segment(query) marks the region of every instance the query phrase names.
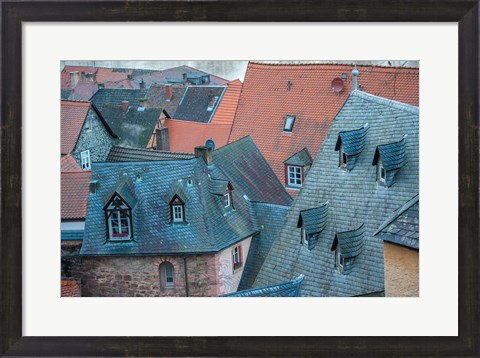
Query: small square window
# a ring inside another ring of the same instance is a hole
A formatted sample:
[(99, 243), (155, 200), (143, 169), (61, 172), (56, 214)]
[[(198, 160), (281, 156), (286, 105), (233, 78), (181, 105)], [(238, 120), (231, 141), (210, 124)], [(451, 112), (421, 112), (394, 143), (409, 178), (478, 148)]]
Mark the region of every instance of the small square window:
[(172, 207), (172, 211), (173, 221), (176, 222), (183, 222), (184, 220), (183, 210), (183, 206), (181, 205), (173, 205)]
[(302, 187), (301, 186), (303, 182), (303, 178), (302, 167), (298, 166), (288, 166), (288, 172), (287, 183), (289, 186), (300, 187)]
[(284, 131), (288, 132), (292, 132), (294, 123), (295, 121), (295, 116), (291, 115), (287, 115), (285, 119), (284, 130)]
[(89, 150), (87, 150), (81, 152), (81, 166), (83, 170), (89, 170), (91, 167), (90, 154)]

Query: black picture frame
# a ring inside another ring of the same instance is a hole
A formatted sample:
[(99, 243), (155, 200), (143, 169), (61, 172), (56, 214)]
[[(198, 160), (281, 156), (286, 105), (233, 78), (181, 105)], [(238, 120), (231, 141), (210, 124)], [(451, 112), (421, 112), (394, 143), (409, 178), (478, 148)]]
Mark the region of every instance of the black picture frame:
[[(0, 219), (1, 230), (0, 247), (0, 354), (7, 356), (334, 356), (456, 356), (460, 357), (479, 356), (479, 253), (479, 199), (478, 195), (479, 141), (479, 0), (393, 0), (321, 0), (187, 1), (90, 1), (86, 2), (66, 1), (53, 1), (47, 2), (6, 0), (1, 3), (2, 38), (1, 79), (1, 196)], [(459, 26), (459, 110), (459, 190), (458, 217), (459, 256), (458, 337), (32, 337), (22, 336), (22, 162), (21, 158), (22, 138), (22, 71), (22, 24), (26, 21), (54, 22), (59, 21), (263, 21), (393, 22), (458, 22)]]

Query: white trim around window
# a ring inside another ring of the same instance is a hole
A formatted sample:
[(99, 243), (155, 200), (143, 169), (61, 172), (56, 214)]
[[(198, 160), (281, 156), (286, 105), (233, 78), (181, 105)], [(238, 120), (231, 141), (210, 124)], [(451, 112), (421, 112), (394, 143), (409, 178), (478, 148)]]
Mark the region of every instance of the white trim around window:
[(303, 182), (303, 168), (300, 166), (289, 166), (291, 165), (287, 166), (287, 182), (288, 186), (297, 187), (301, 187)]
[(81, 152), (81, 168), (84, 170), (90, 170), (91, 168), (91, 166), (90, 151), (88, 150)]

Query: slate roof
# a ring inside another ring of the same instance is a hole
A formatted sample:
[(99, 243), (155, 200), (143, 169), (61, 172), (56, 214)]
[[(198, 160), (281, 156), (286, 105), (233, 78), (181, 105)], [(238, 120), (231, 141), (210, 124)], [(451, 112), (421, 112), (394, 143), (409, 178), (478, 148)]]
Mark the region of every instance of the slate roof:
[[(148, 90), (144, 89), (131, 89), (109, 88), (104, 88), (97, 91), (91, 100), (102, 113), (103, 115), (103, 109), (107, 106), (121, 106), (123, 101), (128, 101), (130, 106), (135, 107), (139, 107), (139, 99), (147, 98), (147, 94)], [(148, 107), (148, 100), (147, 105)]]
[(222, 297), (300, 297), (302, 288), (302, 283), (304, 279), (304, 275), (299, 275), (297, 278), (291, 281), (284, 283), (266, 287), (245, 290), (223, 295)]
[(61, 220), (84, 220), (86, 216), (86, 209), (90, 178), (90, 171), (81, 171), (77, 172), (61, 172)]
[(147, 93), (148, 105), (153, 108), (162, 108), (171, 116), (174, 114), (182, 97), (186, 90), (186, 86), (178, 85), (171, 85), (172, 95), (170, 101), (167, 101), (166, 90), (166, 86), (163, 84), (157, 84), (151, 86)]
[(106, 162), (120, 162), (143, 161), (169, 160), (190, 159), (194, 158), (194, 155), (190, 153), (173, 152), (153, 150), (152, 149), (134, 148), (118, 146), (113, 146), (110, 151), (107, 157)]
[(285, 161), (284, 160), (284, 164), (291, 165), (305, 166), (309, 166), (311, 165), (313, 161), (307, 148), (303, 148), (302, 150), (294, 154)]
[[(360, 91), (353, 91), (333, 123), (333, 127), (322, 145), (303, 186), (294, 202), (283, 227), (273, 245), (257, 277), (254, 287), (261, 287), (287, 280), (293, 275), (306, 274), (302, 294), (306, 296), (357, 296), (384, 292), (383, 241), (373, 235), (390, 213), (418, 193), (419, 169), (418, 141), (419, 115), (418, 108), (371, 95)], [(371, 165), (375, 150), (379, 144), (400, 138), (408, 133), (406, 145), (407, 162), (395, 178), (395, 184), (389, 188), (376, 183), (376, 168)], [(333, 241), (337, 233), (357, 228), (362, 222), (364, 226), (363, 248), (360, 254), (356, 257), (352, 271), (345, 275), (335, 268), (334, 254), (331, 250)], [(340, 132), (356, 129), (363, 125), (366, 121), (370, 124), (363, 151), (359, 156), (354, 170), (348, 172), (339, 167), (339, 157), (335, 147)], [(300, 243), (300, 231), (297, 227), (299, 214), (303, 210), (318, 207), (329, 200), (328, 219), (326, 225), (320, 234), (318, 243), (312, 251)]]
[(290, 207), (291, 206), (248, 201), (254, 226), (260, 232), (252, 240), (239, 285), (238, 290), (245, 290), (251, 288), (262, 265), (273, 243), (277, 237)]
[(90, 102), (72, 101), (61, 101), (61, 154), (65, 155), (69, 153), (74, 149), (81, 130), (90, 107)]
[[(250, 137), (238, 141), (213, 152), (213, 165), (207, 166), (203, 158), (183, 160), (136, 162), (92, 163), (92, 180), (98, 180), (97, 193), (88, 195), (88, 204), (85, 234), (80, 254), (87, 255), (117, 255), (180, 254), (217, 252), (256, 233), (256, 229), (252, 223), (244, 195), (259, 201), (268, 201), (288, 204), (291, 200), (263, 158)], [(119, 181), (126, 182), (136, 202), (133, 211), (133, 224), (134, 240), (127, 242), (106, 242), (106, 226), (103, 208), (106, 202), (118, 186)], [(224, 197), (208, 193), (208, 182), (210, 177), (228, 180), (233, 186), (233, 209), (224, 207)], [(186, 223), (171, 223), (169, 205), (175, 193), (185, 202), (185, 215)], [(192, 184), (188, 185), (188, 179), (192, 179)]]
[(303, 227), (307, 234), (316, 234), (321, 232), (324, 228), (327, 222), (328, 214), (329, 202), (326, 203), (318, 207), (302, 210), (300, 212), (297, 224), (297, 228)]
[[(227, 144), (232, 127), (236, 110), (242, 87), (242, 83), (237, 79), (228, 83), (227, 88), (220, 102), (210, 123), (199, 123), (195, 122), (171, 119), (166, 120), (165, 125), (169, 130), (169, 136), (170, 150), (177, 152), (193, 152), (195, 146), (204, 145), (208, 139), (213, 140), (217, 149)], [(155, 130), (160, 127), (158, 123), (153, 132), (147, 148), (155, 148), (156, 142)]]
[[(250, 134), (280, 180), (284, 182), (284, 160), (306, 147), (314, 159), (333, 123), (334, 118), (342, 107), (352, 89), (352, 65), (319, 64), (296, 65), (258, 63), (250, 62), (247, 69), (243, 86), (229, 142)], [(369, 66), (356, 66), (359, 71), (358, 84), (363, 86), (365, 92), (417, 106), (419, 102), (419, 68), (404, 68)], [(332, 79), (341, 78), (342, 74), (346, 75), (344, 90), (340, 93), (334, 93), (331, 87)], [(284, 132), (285, 119), (286, 115), (296, 115), (295, 122), (291, 133)], [(367, 117), (364, 123), (360, 123), (357, 128), (368, 122)]]
[[(175, 112), (172, 117), (177, 120), (183, 120), (204, 123), (209, 123), (213, 117), (226, 89), (226, 86), (188, 86)], [(208, 110), (210, 101), (210, 97), (218, 98), (211, 108), (213, 109)]]
[(419, 250), (419, 196), (417, 194), (392, 213), (379, 228), (375, 233), (380, 239), (414, 249)]
[(79, 241), (83, 240), (84, 232), (84, 230), (62, 230), (61, 233), (61, 240), (64, 241)]
[(401, 140), (391, 143), (381, 145), (377, 146), (373, 160), (372, 165), (376, 165), (380, 159), (384, 168), (386, 172), (386, 183), (389, 188), (394, 182), (394, 178), (396, 174), (405, 164), (407, 160), (406, 153), (406, 137), (404, 136)]

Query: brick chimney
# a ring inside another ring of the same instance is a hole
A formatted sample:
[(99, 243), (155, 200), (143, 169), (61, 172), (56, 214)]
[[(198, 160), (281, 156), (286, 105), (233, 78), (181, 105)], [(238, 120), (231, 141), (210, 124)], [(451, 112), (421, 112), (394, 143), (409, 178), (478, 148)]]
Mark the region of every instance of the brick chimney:
[(165, 90), (166, 100), (168, 102), (170, 102), (172, 98), (172, 88), (170, 84), (166, 84), (165, 86)]
[(74, 71), (69, 73), (70, 75), (70, 79), (72, 89), (73, 88), (77, 85), (80, 76), (78, 71)]
[(169, 151), (170, 149), (169, 145), (169, 141), (168, 128), (163, 126), (164, 127), (158, 128), (156, 130), (156, 150)]
[(195, 152), (195, 157), (200, 158), (198, 157), (203, 157), (207, 165), (211, 165), (212, 163), (212, 149), (211, 147), (203, 146), (198, 146), (194, 148)]
[(122, 101), (122, 103), (121, 108), (123, 113), (126, 113), (128, 111), (129, 105), (129, 101)]

